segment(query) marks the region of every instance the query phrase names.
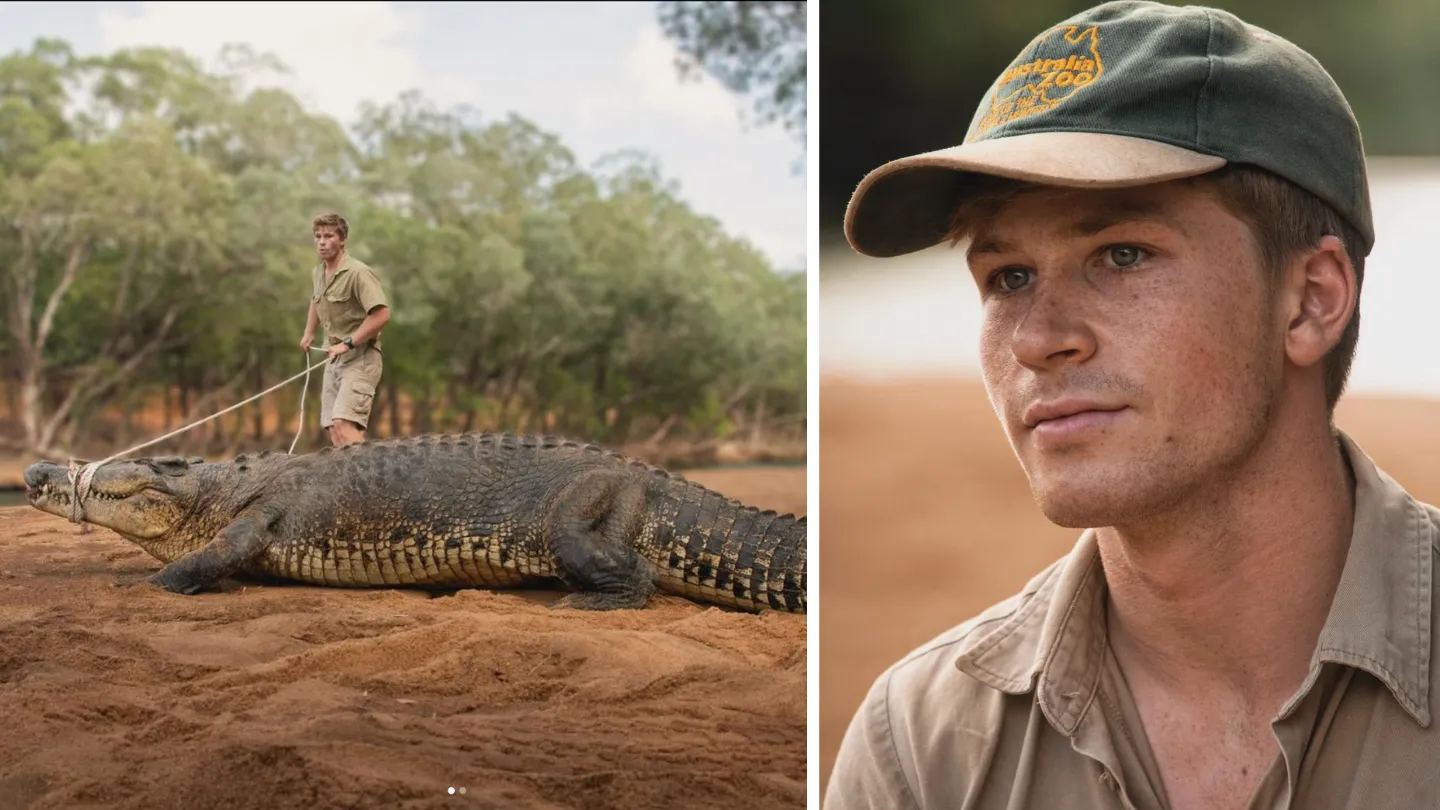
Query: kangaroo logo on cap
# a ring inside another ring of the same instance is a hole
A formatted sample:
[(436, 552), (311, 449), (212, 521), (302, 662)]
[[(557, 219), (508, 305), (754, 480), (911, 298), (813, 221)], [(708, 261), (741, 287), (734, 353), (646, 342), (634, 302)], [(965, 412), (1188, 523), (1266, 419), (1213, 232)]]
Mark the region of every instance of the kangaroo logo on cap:
[(1076, 92), (1092, 83), (1104, 73), (1104, 66), (1100, 55), (1098, 25), (1081, 30), (1078, 26), (1065, 26), (1051, 30), (1034, 39), (996, 82), (989, 110), (976, 123), (966, 140), (970, 141), (1005, 123), (1048, 111), (1060, 105)]

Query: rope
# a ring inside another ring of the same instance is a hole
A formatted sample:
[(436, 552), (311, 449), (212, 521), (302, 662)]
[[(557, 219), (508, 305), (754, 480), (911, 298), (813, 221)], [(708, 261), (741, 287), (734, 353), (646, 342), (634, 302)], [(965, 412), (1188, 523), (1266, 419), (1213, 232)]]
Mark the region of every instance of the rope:
[[(299, 425), (288, 452), (292, 454), (299, 437), (303, 431), (305, 404), (310, 372), (329, 361), (328, 356), (298, 374), (230, 407), (159, 437), (112, 455), (100, 461), (79, 465), (73, 458), (68, 462), (67, 471), (71, 491), (69, 518), (72, 523), (80, 523), (83, 516), (83, 501), (89, 494), (91, 483), (96, 472), (100, 467), (128, 454), (161, 442), (221, 416), (263, 397), (303, 376), (305, 380), (301, 401)], [(309, 351), (328, 351), (313, 346)]]
[[(300, 410), (296, 433), (287, 452), (292, 455), (297, 442), (303, 430), (305, 410), (305, 404), (308, 392), (308, 384), (311, 370), (327, 361), (323, 360), (313, 366), (308, 367), (304, 373), (304, 381), (300, 403)], [(309, 351), (323, 351), (325, 350), (313, 348)], [(280, 385), (286, 384), (294, 379), (293, 377)]]

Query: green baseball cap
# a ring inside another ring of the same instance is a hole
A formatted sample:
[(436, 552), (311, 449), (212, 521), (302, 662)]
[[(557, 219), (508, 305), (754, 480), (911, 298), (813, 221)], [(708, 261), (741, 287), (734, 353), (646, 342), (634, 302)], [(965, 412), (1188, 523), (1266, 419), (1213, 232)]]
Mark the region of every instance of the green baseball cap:
[(1202, 6), (1173, 6), (1141, 0), (1122, 0), (1100, 4), (1049, 29), (1032, 40), (998, 78), (981, 101), (962, 145), (894, 160), (868, 173), (855, 190), (845, 215), (845, 235), (857, 253), (889, 258), (928, 248), (945, 240), (954, 210), (967, 191), (967, 177), (977, 173), (1064, 187), (1123, 188), (1200, 175), (1232, 163), (1256, 165), (1296, 184), (1330, 204), (1363, 235), (1367, 255), (1374, 241), (1365, 159), (1358, 124), (1340, 89), (1320, 64), (1301, 48), (1228, 12)]

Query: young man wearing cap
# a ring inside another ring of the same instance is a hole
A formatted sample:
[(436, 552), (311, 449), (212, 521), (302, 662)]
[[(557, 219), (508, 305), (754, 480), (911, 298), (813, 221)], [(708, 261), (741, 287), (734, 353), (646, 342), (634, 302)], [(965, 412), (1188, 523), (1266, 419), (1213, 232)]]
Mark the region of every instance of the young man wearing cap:
[(1433, 621), (1440, 510), (1415, 501), (1331, 422), (1355, 348), (1363, 262), (1374, 240), (1361, 135), (1344, 96), (1318, 63), (1294, 45), (1216, 9), (1116, 1), (1085, 11), (1033, 39), (983, 98), (963, 145), (882, 165), (860, 183), (846, 216), (846, 234), (858, 252), (883, 258), (962, 240), (984, 308), (979, 353), (986, 387), (1042, 511), (1058, 525), (1083, 529), (1074, 549), (1008, 599), (913, 651), (879, 677), (848, 727), (826, 792), (826, 810), (869, 808), (1206, 808), (1440, 808), (1440, 732), (1432, 727), (1432, 697), (1440, 678)]

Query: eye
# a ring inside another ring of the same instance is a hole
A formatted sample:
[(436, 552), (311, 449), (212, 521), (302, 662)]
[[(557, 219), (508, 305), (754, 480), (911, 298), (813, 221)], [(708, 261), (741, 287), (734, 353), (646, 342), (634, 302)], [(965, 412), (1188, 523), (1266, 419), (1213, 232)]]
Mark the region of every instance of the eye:
[(1115, 245), (1106, 247), (1105, 251), (1113, 265), (1122, 268), (1127, 268), (1136, 265), (1144, 258), (1145, 252), (1142, 248), (1131, 245)]
[(1007, 293), (1015, 292), (1022, 288), (1030, 278), (1031, 273), (1029, 269), (1021, 267), (1006, 267), (995, 272), (991, 278), (991, 284), (1002, 292)]

